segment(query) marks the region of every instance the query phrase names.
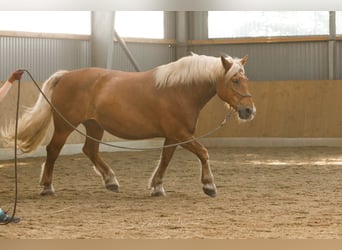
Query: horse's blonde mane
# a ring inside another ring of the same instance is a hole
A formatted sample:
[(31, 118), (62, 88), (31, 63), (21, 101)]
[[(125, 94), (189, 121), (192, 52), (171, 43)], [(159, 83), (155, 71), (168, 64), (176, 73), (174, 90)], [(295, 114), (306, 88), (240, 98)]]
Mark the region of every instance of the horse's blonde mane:
[[(170, 87), (178, 85), (188, 85), (196, 83), (201, 83), (206, 82), (215, 83), (219, 77), (221, 77), (225, 74), (225, 70), (222, 64), (220, 57), (214, 57), (202, 55), (198, 55), (193, 53), (191, 56), (184, 57), (174, 62), (164, 65), (157, 67), (155, 74), (156, 86), (161, 88), (162, 87)], [(243, 66), (240, 62), (240, 59), (235, 59), (227, 55), (226, 59), (234, 64), (227, 73), (226, 77), (231, 78), (235, 74), (241, 69), (243, 70)]]

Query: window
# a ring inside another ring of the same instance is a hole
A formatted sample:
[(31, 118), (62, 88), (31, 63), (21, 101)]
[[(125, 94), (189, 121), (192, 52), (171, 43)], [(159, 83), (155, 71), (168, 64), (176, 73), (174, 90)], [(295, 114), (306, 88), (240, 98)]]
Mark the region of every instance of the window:
[(292, 36), (315, 35), (329, 35), (329, 11), (209, 11), (208, 16), (208, 22), (209, 38), (219, 38), (228, 37), (232, 38), (241, 37), (258, 37), (281, 36)]
[(336, 34), (338, 35), (342, 35), (342, 11), (336, 11), (335, 18), (336, 16)]
[(90, 11), (0, 11), (0, 30), (5, 31), (17, 31), (34, 32), (53, 33), (74, 34), (91, 35), (91, 15)]
[(116, 11), (115, 14), (115, 28), (118, 33), (121, 37), (151, 38), (161, 39), (164, 38), (164, 15), (163, 11)]

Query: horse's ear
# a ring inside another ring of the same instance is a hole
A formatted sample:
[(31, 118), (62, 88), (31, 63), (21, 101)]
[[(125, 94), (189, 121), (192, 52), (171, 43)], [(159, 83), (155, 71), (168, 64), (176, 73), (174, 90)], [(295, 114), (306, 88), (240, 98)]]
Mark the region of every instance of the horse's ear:
[(248, 59), (248, 55), (246, 55), (240, 60), (242, 61), (240, 61), (242, 65), (245, 65)]
[(221, 60), (222, 64), (226, 71), (228, 71), (231, 67), (233, 63), (229, 61), (223, 56), (221, 56)]

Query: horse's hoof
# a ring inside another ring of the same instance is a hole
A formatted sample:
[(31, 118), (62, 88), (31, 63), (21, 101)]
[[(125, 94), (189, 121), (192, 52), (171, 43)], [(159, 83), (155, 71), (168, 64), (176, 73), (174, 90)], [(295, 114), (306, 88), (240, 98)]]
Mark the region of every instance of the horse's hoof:
[(110, 191), (118, 193), (119, 191), (119, 186), (115, 184), (108, 184), (110, 185), (106, 185), (106, 189)]
[(53, 190), (49, 189), (45, 189), (39, 193), (41, 194), (39, 195), (44, 196), (54, 196), (55, 194), (55, 192)]
[(216, 197), (217, 193), (216, 189), (215, 184), (207, 184), (203, 186), (203, 190), (205, 194), (211, 197)]
[(164, 192), (159, 191), (157, 192), (153, 192), (152, 190), (151, 195), (153, 197), (162, 197), (166, 196), (166, 193)]
[(152, 188), (151, 196), (154, 197), (161, 197), (166, 196), (165, 190), (164, 189), (162, 185), (157, 185), (157, 186)]
[(48, 185), (44, 185), (43, 188), (43, 189), (40, 193), (41, 196), (53, 196), (55, 193), (54, 188), (52, 184)]

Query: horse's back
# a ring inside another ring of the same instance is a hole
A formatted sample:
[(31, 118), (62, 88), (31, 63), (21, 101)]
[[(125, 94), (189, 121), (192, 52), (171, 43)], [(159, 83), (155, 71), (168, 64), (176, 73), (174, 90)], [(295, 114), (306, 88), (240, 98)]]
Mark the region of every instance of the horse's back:
[(194, 131), (200, 108), (196, 102), (188, 97), (194, 97), (194, 89), (189, 85), (174, 87), (169, 87), (161, 88), (156, 86), (154, 70), (143, 72), (127, 72), (103, 69), (99, 68), (87, 68), (67, 72), (58, 83), (53, 98), (53, 102), (61, 112), (76, 125), (84, 122), (87, 120), (94, 120), (104, 129), (114, 135), (122, 138), (131, 139), (140, 139), (158, 137), (164, 137), (167, 135), (180, 132), (184, 129), (187, 131)]
[(99, 96), (108, 98), (108, 95), (112, 95), (119, 91), (122, 95), (126, 92), (130, 92), (135, 89), (130, 83), (138, 84), (137, 79), (141, 79), (141, 73), (133, 72), (126, 72), (114, 70), (110, 70), (101, 68), (84, 68), (82, 69), (72, 70), (63, 75), (55, 88), (53, 97), (56, 102), (60, 98), (64, 102), (79, 102), (81, 97), (83, 101), (92, 101)]

